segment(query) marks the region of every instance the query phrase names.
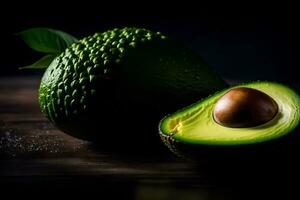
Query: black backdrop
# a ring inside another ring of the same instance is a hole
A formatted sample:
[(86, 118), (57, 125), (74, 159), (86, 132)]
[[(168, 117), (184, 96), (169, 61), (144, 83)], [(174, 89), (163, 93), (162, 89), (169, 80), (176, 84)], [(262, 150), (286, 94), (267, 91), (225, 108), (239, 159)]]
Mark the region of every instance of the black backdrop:
[(83, 37), (98, 31), (104, 31), (116, 27), (132, 26), (145, 27), (150, 29), (159, 30), (168, 35), (179, 40), (195, 50), (205, 59), (226, 79), (249, 80), (273, 80), (293, 84), (298, 83), (298, 74), (297, 69), (299, 65), (299, 37), (297, 13), (291, 10), (266, 12), (267, 10), (256, 12), (245, 12), (241, 11), (237, 13), (227, 12), (215, 12), (205, 11), (197, 12), (196, 15), (179, 15), (180, 12), (162, 15), (153, 13), (149, 15), (139, 13), (133, 16), (131, 12), (115, 12), (108, 9), (104, 12), (105, 8), (98, 12), (77, 9), (71, 12), (63, 10), (48, 10), (36, 12), (33, 8), (29, 11), (25, 9), (20, 11), (11, 7), (8, 9), (4, 8), (0, 15), (2, 29), (1, 32), (1, 57), (0, 64), (1, 68), (0, 75), (5, 76), (20, 75), (41, 74), (41, 72), (26, 70), (21, 71), (16, 68), (33, 62), (38, 59), (41, 55), (32, 51), (18, 38), (13, 34), (25, 29), (35, 27), (49, 27), (66, 31), (79, 38)]
[[(45, 9), (52, 2), (40, 1), (37, 7), (33, 7), (29, 10), (16, 2), (8, 8), (0, 5), (0, 76), (9, 76), (38, 74), (42, 72), (26, 71), (17, 70), (18, 66), (26, 65), (38, 59), (41, 55), (33, 52), (28, 48), (17, 38), (13, 34), (22, 30), (33, 27), (42, 26), (60, 29), (70, 33), (80, 38), (97, 31), (103, 31), (110, 28), (121, 26), (137, 26), (160, 30), (165, 33), (180, 40), (197, 51), (225, 78), (253, 80), (259, 79), (274, 80), (294, 84), (299, 83), (299, 74), (297, 69), (299, 65), (299, 50), (298, 11), (288, 9), (284, 11), (280, 8), (269, 12), (272, 8), (263, 9), (258, 13), (252, 10), (245, 12), (239, 8), (238, 15), (224, 8), (222, 13), (215, 10), (203, 12), (205, 9), (196, 6), (192, 11), (185, 9), (185, 12), (177, 12), (176, 14), (158, 15), (155, 10), (148, 15), (139, 13), (129, 16), (130, 12), (116, 13), (108, 7), (100, 6), (91, 11), (81, 7), (84, 2), (67, 11), (58, 4), (53, 11), (51, 8)], [(246, 194), (243, 198), (261, 197), (261, 193), (257, 191), (257, 185), (263, 185), (262, 192), (269, 197), (273, 194), (277, 196), (279, 192), (284, 196), (297, 193), (285, 192), (282, 187), (291, 187), (284, 174), (272, 167), (267, 169), (274, 173), (261, 177), (243, 180), (243, 177), (247, 177), (247, 171), (237, 184), (242, 188), (242, 192)], [(132, 186), (128, 183), (116, 185), (97, 185), (93, 185), (97, 179), (93, 179), (84, 184), (86, 189), (75, 187), (85, 191), (92, 191), (87, 187), (92, 187), (95, 191), (103, 197), (103, 190), (110, 198), (111, 194), (120, 195), (131, 193)], [(5, 186), (2, 191), (8, 188), (9, 195), (16, 194), (9, 191), (15, 190), (18, 185), (7, 184), (4, 178)], [(57, 192), (52, 188), (54, 181), (49, 181), (49, 192), (45, 194), (57, 195)], [(65, 192), (71, 191), (76, 183), (72, 179), (68, 179), (71, 186)], [(222, 179), (222, 181), (233, 181), (230, 173), (224, 176), (231, 179)], [(59, 182), (58, 187), (65, 189), (64, 183)], [(265, 185), (260, 180), (271, 178)], [(263, 174), (266, 169), (264, 166), (259, 174)], [(180, 15), (178, 14), (195, 13), (195, 15)], [(147, 6), (154, 2), (142, 2)], [(291, 177), (292, 169), (286, 177)], [(33, 185), (29, 183), (24, 190)], [(35, 193), (40, 190), (32, 188)], [(296, 172), (294, 180), (299, 176)], [(233, 190), (234, 195), (239, 191)], [(246, 170), (242, 167), (241, 172)], [(255, 173), (250, 171), (250, 175)], [(274, 179), (274, 184), (270, 184)], [(72, 195), (73, 190), (68, 196)], [(266, 189), (269, 185), (270, 189)]]

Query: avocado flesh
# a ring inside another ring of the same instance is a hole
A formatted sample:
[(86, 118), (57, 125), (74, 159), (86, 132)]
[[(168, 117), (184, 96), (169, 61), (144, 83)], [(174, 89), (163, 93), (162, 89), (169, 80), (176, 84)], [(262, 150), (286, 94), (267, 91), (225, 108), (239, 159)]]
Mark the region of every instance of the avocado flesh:
[[(162, 137), (169, 137), (176, 142), (187, 144), (204, 145), (216, 145), (220, 146), (231, 145), (239, 145), (260, 143), (278, 138), (288, 134), (297, 127), (300, 119), (300, 98), (296, 92), (289, 88), (281, 84), (270, 82), (256, 82), (240, 85), (227, 89), (226, 89), (181, 110), (168, 116), (161, 121), (160, 130)], [(212, 114), (214, 106), (220, 97), (233, 88), (241, 86), (256, 89), (262, 91), (274, 99), (278, 105), (278, 112), (274, 118), (266, 123), (255, 127), (243, 128), (230, 128), (222, 126), (215, 122)]]

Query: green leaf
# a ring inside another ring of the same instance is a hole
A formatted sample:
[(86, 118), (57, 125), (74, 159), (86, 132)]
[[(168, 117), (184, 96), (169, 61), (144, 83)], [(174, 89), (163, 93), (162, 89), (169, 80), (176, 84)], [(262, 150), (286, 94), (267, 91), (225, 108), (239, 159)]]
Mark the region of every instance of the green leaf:
[(65, 50), (67, 47), (73, 43), (78, 41), (76, 38), (67, 33), (61, 31), (48, 28), (33, 28), (17, 33), (24, 41), (28, 46), (36, 51), (42, 52), (45, 53), (58, 54)]
[(23, 67), (18, 68), (20, 69), (38, 69), (47, 68), (55, 58), (57, 56), (55, 55), (47, 55), (43, 57), (39, 60), (31, 65)]

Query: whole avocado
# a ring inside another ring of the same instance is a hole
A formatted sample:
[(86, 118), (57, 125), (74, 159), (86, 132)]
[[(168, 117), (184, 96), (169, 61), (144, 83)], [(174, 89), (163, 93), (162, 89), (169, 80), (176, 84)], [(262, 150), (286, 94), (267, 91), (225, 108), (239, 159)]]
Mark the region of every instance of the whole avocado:
[(43, 76), (39, 91), (39, 100), (42, 111), (51, 122), (62, 131), (73, 136), (87, 140), (107, 142), (109, 140), (133, 140), (138, 133), (139, 139), (146, 138), (150, 135), (156, 135), (157, 123), (162, 116), (194, 101), (228, 86), (211, 68), (208, 64), (199, 57), (195, 52), (172, 40), (158, 32), (137, 28), (124, 28), (111, 30), (101, 33), (96, 33), (73, 44), (53, 60)]

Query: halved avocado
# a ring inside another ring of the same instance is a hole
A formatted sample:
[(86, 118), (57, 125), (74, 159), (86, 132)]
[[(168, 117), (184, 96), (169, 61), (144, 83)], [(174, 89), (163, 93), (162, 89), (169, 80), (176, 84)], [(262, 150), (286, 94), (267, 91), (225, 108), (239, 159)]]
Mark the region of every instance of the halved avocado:
[[(262, 148), (272, 150), (280, 148), (285, 148), (281, 144), (286, 142), (287, 136), (292, 137), (299, 136), (293, 130), (298, 126), (300, 119), (300, 97), (295, 91), (284, 85), (272, 82), (254, 82), (240, 85), (237, 85), (219, 92), (185, 108), (167, 116), (160, 122), (159, 128), (161, 137), (165, 144), (174, 152), (181, 155), (183, 153), (203, 155), (203, 152), (209, 149), (213, 152), (223, 152), (227, 151), (234, 152), (238, 149), (250, 149), (255, 152)], [(213, 114), (215, 106), (220, 98), (230, 91), (237, 88), (246, 88), (258, 90), (272, 98), (277, 104), (277, 111), (274, 117), (265, 123), (256, 126), (248, 127), (241, 127), (237, 128), (224, 126), (216, 122)]]

